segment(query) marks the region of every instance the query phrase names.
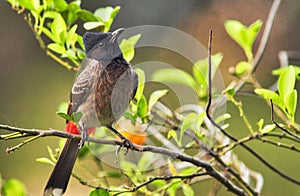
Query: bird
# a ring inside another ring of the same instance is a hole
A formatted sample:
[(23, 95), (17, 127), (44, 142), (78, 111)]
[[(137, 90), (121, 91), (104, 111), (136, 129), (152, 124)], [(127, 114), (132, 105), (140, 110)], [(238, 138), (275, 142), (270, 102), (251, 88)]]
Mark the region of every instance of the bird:
[(85, 141), (88, 141), (88, 130), (95, 127), (103, 126), (107, 127), (123, 140), (123, 146), (131, 149), (133, 144), (113, 127), (113, 123), (119, 119), (126, 110), (131, 100), (134, 99), (138, 82), (138, 77), (131, 64), (124, 59), (117, 40), (125, 29), (121, 28), (111, 32), (101, 33), (103, 32), (86, 32), (82, 37), (85, 49), (86, 57), (82, 62), (70, 94), (70, 98), (67, 113), (70, 117), (74, 113), (81, 113), (81, 118), (77, 124), (82, 136), (81, 139), (68, 138), (55, 166), (44, 190), (44, 196), (53, 195), (63, 195), (67, 188), (71, 173), (79, 151)]

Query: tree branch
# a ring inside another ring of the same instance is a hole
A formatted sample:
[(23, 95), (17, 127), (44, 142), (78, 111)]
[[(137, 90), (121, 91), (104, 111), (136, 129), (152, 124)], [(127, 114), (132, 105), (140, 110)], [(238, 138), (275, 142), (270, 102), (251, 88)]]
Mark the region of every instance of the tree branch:
[[(144, 146), (133, 144), (132, 150), (141, 152), (145, 152), (150, 151), (148, 152), (156, 153), (168, 156), (174, 159), (177, 159), (186, 162), (188, 162), (196, 166), (204, 168), (206, 170), (207, 174), (211, 176), (227, 187), (228, 191), (232, 192), (238, 195), (244, 196), (247, 194), (243, 190), (235, 185), (227, 178), (219, 172), (209, 163), (184, 154), (172, 151), (164, 148), (147, 145), (148, 146)], [(0, 129), (21, 133), (25, 133), (29, 135), (42, 137), (51, 136), (56, 136), (66, 138), (81, 138), (81, 135), (75, 135), (60, 131), (56, 130), (50, 130), (28, 129), (21, 128), (5, 125), (0, 124)], [(97, 138), (90, 137), (89, 140), (90, 142), (102, 144), (123, 146), (123, 142), (120, 140), (97, 139)], [(5, 138), (1, 134), (0, 139), (4, 140)]]
[(281, 0), (274, 0), (269, 12), (267, 20), (265, 26), (263, 34), (258, 48), (253, 61), (252, 66), (253, 67), (252, 72), (253, 73), (255, 72), (262, 58), (266, 48), (271, 32), (276, 14), (277, 11), (281, 2)]

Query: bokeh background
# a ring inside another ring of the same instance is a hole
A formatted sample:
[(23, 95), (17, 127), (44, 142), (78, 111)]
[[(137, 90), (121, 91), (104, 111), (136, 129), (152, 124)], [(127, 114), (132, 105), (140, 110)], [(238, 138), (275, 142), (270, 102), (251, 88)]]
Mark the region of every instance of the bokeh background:
[[(35, 39), (33, 34), (21, 15), (12, 10), (7, 2), (1, 0), (0, 8), (0, 123), (21, 127), (45, 129), (53, 128), (62, 130), (65, 122), (55, 114), (60, 103), (68, 100), (69, 92), (76, 73), (67, 70), (45, 55)], [(236, 19), (248, 25), (260, 18), (265, 23), (272, 0), (254, 0), (250, 1), (236, 0), (207, 0), (203, 1), (193, 0), (183, 2), (179, 0), (152, 1), (142, 0), (126, 1), (82, 1), (82, 7), (92, 11), (101, 6), (112, 6), (121, 5), (121, 10), (111, 29), (141, 25), (164, 25), (176, 28), (190, 34), (206, 45), (210, 27), (214, 30), (213, 52), (223, 52), (224, 58), (220, 68), (226, 85), (233, 79), (228, 73), (228, 68), (244, 58), (243, 52), (226, 34), (224, 27), (224, 22), (229, 19)], [(28, 195), (41, 195), (43, 189), (52, 169), (50, 166), (36, 162), (35, 158), (47, 156), (47, 146), (56, 147), (59, 139), (47, 137), (38, 140), (9, 155), (4, 152), (6, 148), (18, 143), (21, 140), (9, 141), (1, 141), (0, 148), (0, 173), (4, 179), (17, 178), (23, 181), (27, 187)], [(300, 51), (300, 2), (296, 0), (283, 1), (279, 9), (266, 53), (257, 71), (257, 77), (264, 87), (271, 85), (276, 79), (269, 72), (279, 66), (278, 55), (279, 50), (293, 50)], [(262, 173), (265, 179), (262, 195), (289, 195), (293, 196), (300, 195), (300, 187), (293, 184), (283, 179), (271, 171), (244, 150), (237, 149), (238, 155), (249, 167)], [(258, 142), (254, 142), (250, 145), (278, 168), (300, 180), (300, 172), (299, 168), (300, 160), (299, 154), (267, 145), (263, 145)], [(249, 96), (240, 96), (239, 99), (245, 101), (245, 110), (251, 122), (256, 122), (261, 118), (270, 119), (270, 110), (260, 98)], [(237, 109), (229, 104), (226, 110), (234, 115), (230, 123), (233, 133), (237, 136), (244, 136), (248, 133), (245, 132), (238, 116)], [(71, 179), (71, 183), (66, 195), (87, 195), (86, 190), (75, 180)], [(197, 187), (197, 195), (207, 195), (207, 188), (212, 182), (206, 182)], [(232, 195), (224, 190), (220, 195)], [(299, 109), (296, 117), (299, 123)], [(255, 52), (258, 42), (254, 46)]]

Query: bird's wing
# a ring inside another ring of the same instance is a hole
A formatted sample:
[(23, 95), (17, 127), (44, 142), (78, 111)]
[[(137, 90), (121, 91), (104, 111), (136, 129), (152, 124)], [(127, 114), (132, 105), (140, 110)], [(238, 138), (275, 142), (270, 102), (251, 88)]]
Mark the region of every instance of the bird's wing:
[(68, 110), (68, 115), (70, 115), (77, 110), (80, 105), (85, 101), (88, 96), (92, 93), (93, 87), (95, 83), (95, 77), (98, 72), (99, 64), (101, 62), (94, 60), (89, 59), (84, 61), (83, 61), (81, 66), (83, 67), (82, 71), (80, 72), (73, 85), (70, 95), (70, 100)]

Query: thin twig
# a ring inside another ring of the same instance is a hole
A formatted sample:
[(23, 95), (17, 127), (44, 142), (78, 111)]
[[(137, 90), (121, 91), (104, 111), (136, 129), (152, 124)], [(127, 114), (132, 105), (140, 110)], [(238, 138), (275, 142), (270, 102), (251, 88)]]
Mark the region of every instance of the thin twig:
[(134, 192), (143, 187), (157, 180), (163, 180), (167, 181), (173, 179), (192, 179), (196, 177), (207, 175), (209, 175), (210, 174), (206, 172), (203, 172), (199, 173), (195, 173), (188, 175), (179, 175), (161, 176), (157, 176), (149, 178), (150, 179), (142, 183), (141, 184), (131, 188), (129, 190), (121, 191), (113, 195), (119, 195), (123, 193), (130, 192)]
[(289, 135), (293, 137), (299, 141), (300, 141), (300, 137), (297, 135), (293, 133), (281, 126), (275, 121), (274, 112), (274, 107), (272, 99), (270, 99), (271, 107), (271, 119), (272, 121), (276, 126), (277, 127)]
[(264, 143), (267, 143), (271, 145), (287, 149), (294, 151), (298, 153), (300, 153), (300, 149), (296, 147), (294, 146), (296, 145), (290, 144), (291, 145), (283, 143), (267, 139), (258, 137), (254, 139), (257, 139)]

